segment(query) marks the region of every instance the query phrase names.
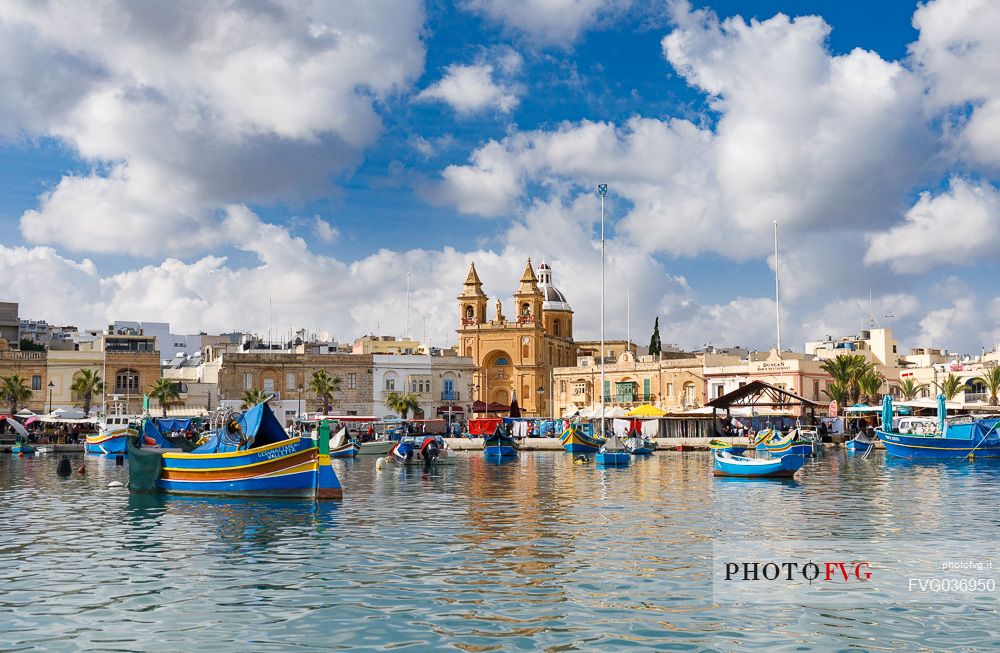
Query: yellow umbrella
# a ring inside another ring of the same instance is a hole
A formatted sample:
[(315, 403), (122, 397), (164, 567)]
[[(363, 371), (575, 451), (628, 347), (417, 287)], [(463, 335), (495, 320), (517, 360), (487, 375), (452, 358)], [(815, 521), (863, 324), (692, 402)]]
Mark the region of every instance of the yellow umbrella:
[(663, 417), (666, 413), (666, 412), (649, 404), (645, 404), (637, 407), (626, 413), (626, 417)]

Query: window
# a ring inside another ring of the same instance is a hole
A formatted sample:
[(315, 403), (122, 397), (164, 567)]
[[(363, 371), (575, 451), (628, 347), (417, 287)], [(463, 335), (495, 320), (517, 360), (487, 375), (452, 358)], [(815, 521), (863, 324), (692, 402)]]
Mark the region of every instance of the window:
[(523, 345), (522, 346), (522, 357), (524, 358), (528, 358), (530, 354), (529, 345), (525, 344)]
[(506, 366), (509, 364), (509, 360), (504, 357), (499, 357), (494, 361), (494, 366)]
[(643, 380), (643, 401), (650, 402), (651, 392), (651, 379), (647, 378)]
[(587, 393), (587, 385), (584, 383), (575, 383), (573, 389), (573, 396), (584, 397)]
[(348, 373), (347, 378), (347, 389), (357, 389), (357, 373)]
[[(415, 393), (418, 392), (418, 382), (416, 381), (411, 381), (411, 392)], [(420, 384), (421, 386), (421, 391), (422, 389), (422, 384)]]
[(395, 378), (385, 378), (385, 390), (390, 391), (395, 391)]
[(673, 385), (672, 383), (668, 383), (667, 385), (666, 383), (666, 395), (670, 397), (674, 396), (673, 395)]
[(820, 392), (820, 381), (813, 381), (813, 399), (818, 401)]
[(555, 319), (553, 322), (553, 332), (555, 336), (561, 336), (561, 325), (559, 319)]
[(296, 377), (295, 373), (286, 373), (285, 386), (285, 391), (290, 391), (296, 389)]
[(31, 388), (33, 391), (37, 391), (41, 390), (41, 375), (33, 375), (31, 379)]
[(560, 393), (564, 395), (566, 392), (567, 386), (567, 382), (563, 380), (564, 381), (560, 381)]
[(531, 315), (530, 304), (528, 303), (523, 303), (521, 309), (521, 315), (526, 317)]
[(457, 398), (455, 394), (454, 387), (454, 380), (450, 379), (444, 379), (443, 386), (444, 390), (442, 399), (446, 401), (455, 401)]
[(253, 374), (250, 372), (245, 372), (244, 375), (243, 386), (245, 390), (249, 390), (253, 388)]
[(605, 402), (610, 401), (611, 397), (610, 390), (610, 381), (605, 380), (603, 385), (603, 389), (604, 399)]
[(713, 386), (713, 398), (718, 398), (722, 396), (724, 387), (721, 383)]
[(471, 305), (467, 305), (465, 309), (465, 317), (470, 320), (474, 318), (474, 309)]
[(138, 373), (132, 370), (121, 370), (116, 373), (115, 384), (115, 394), (130, 394), (137, 393), (140, 385)]
[(273, 378), (265, 378), (263, 381), (263, 391), (267, 394), (274, 394), (274, 387), (275, 383)]

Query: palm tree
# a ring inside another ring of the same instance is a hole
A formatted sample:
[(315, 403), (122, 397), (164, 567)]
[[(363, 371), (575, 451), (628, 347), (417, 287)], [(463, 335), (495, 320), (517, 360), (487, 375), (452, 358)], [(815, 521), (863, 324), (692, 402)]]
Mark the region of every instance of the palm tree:
[(981, 376), (975, 378), (973, 381), (983, 384), (986, 388), (989, 397), (988, 404), (992, 406), (998, 405), (998, 394), (1000, 394), (1000, 367), (993, 367)]
[(833, 380), (846, 390), (846, 399), (853, 403), (857, 403), (861, 395), (860, 379), (866, 374), (874, 370), (874, 365), (867, 360), (863, 354), (842, 354), (824, 362), (820, 367), (831, 376)]
[(858, 378), (858, 383), (862, 396), (862, 403), (867, 404), (875, 403), (879, 400), (881, 392), (881, 388), (885, 380), (884, 376), (873, 367)]
[(912, 400), (925, 388), (929, 386), (924, 383), (919, 384), (911, 378), (907, 378), (900, 382), (900, 392), (903, 398), (908, 401)]
[(420, 407), (419, 401), (415, 394), (411, 393), (404, 393), (390, 392), (386, 400), (385, 405), (393, 412), (399, 414), (404, 421), (411, 410), (415, 413)]
[(946, 400), (951, 400), (965, 389), (965, 384), (958, 377), (951, 373), (949, 373), (942, 383), (937, 384), (940, 391), (944, 395)]
[(88, 369), (83, 369), (73, 381), (70, 389), (81, 396), (84, 410), (84, 418), (89, 417), (89, 413), (92, 403), (93, 394), (104, 392), (104, 383), (97, 371)]
[(0, 377), (0, 399), (9, 403), (11, 416), (17, 413), (18, 406), (28, 401), (32, 397), (32, 392), (26, 383), (24, 379), (17, 374), (7, 377)]
[(829, 382), (824, 390), (824, 392), (831, 400), (836, 401), (839, 406), (843, 407), (847, 405), (848, 399), (848, 389), (845, 385), (838, 381)]
[(241, 410), (245, 410), (253, 407), (263, 402), (268, 399), (267, 395), (260, 389), (255, 388), (244, 391), (242, 398)]
[(175, 383), (172, 379), (160, 378), (153, 383), (148, 392), (149, 397), (156, 399), (159, 402), (162, 409), (162, 416), (166, 418), (168, 405), (178, 400), (179, 394)]
[(319, 370), (312, 375), (307, 388), (314, 393), (318, 399), (322, 402), (324, 415), (328, 415), (332, 404), (333, 393), (341, 391), (341, 379), (337, 376), (332, 377), (324, 370)]

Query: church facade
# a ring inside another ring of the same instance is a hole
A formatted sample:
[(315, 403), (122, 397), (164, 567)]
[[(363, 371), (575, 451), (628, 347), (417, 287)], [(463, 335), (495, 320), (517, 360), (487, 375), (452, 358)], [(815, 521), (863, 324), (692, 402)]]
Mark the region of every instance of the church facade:
[(472, 358), (476, 366), (476, 377), (473, 389), (476, 405), (473, 411), (482, 414), (488, 401), (493, 414), (503, 414), (515, 397), (523, 415), (538, 416), (552, 416), (553, 396), (552, 374), (553, 368), (576, 365), (577, 347), (573, 339), (573, 311), (563, 295), (552, 283), (552, 268), (544, 261), (535, 272), (529, 258), (514, 296), (514, 314), (506, 316), (500, 298), (495, 301), (492, 319), (488, 316), (489, 298), (482, 290), (482, 284), (473, 262), (458, 299), (459, 313), (459, 354)]

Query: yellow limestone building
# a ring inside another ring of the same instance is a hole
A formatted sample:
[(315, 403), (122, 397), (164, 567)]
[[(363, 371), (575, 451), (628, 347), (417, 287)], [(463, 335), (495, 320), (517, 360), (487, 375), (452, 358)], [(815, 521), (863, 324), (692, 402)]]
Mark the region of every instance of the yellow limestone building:
[(545, 262), (538, 266), (537, 276), (529, 258), (513, 298), (515, 315), (504, 315), (501, 299), (496, 300), (492, 319), (488, 319), (489, 297), (482, 291), (482, 284), (473, 262), (458, 300), (460, 315), (459, 354), (472, 358), (476, 366), (474, 393), (475, 401), (508, 406), (515, 394), (523, 415), (550, 416), (552, 403), (552, 369), (576, 364), (577, 347), (573, 340), (573, 312), (562, 293), (552, 284), (552, 268)]

